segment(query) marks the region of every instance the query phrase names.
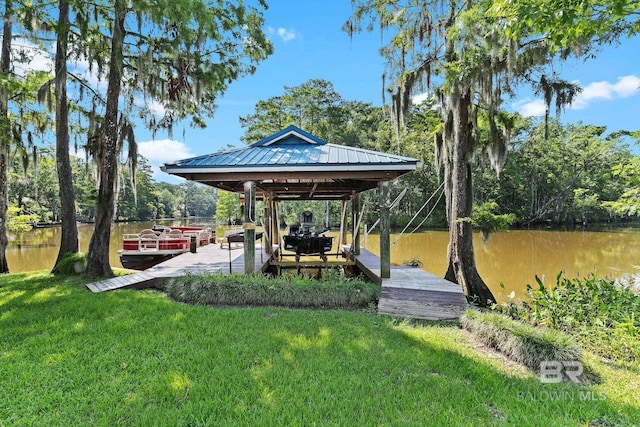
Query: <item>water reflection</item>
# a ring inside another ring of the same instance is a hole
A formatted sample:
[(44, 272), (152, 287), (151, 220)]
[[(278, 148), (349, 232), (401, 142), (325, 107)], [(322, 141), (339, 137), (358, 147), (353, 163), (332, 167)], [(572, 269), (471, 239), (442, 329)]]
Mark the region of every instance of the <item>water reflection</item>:
[[(582, 276), (593, 273), (603, 276), (619, 277), (624, 274), (637, 273), (633, 266), (640, 265), (640, 229), (619, 229), (603, 231), (574, 231), (514, 230), (492, 234), (485, 244), (478, 234), (473, 237), (478, 270), (498, 299), (504, 299), (513, 289), (517, 296), (522, 296), (526, 285), (535, 283), (535, 274), (544, 278), (546, 284), (554, 284), (557, 273), (564, 270), (566, 277)], [(8, 262), (11, 272), (51, 269), (58, 252), (61, 228), (34, 229), (17, 240), (14, 236), (7, 251)], [(439, 276), (443, 276), (446, 269), (446, 251), (449, 234), (445, 231), (424, 231), (399, 238), (398, 234), (392, 234), (391, 262), (397, 265), (414, 258), (422, 260), (424, 269)], [(117, 251), (121, 246), (123, 234), (137, 232), (154, 224), (149, 222), (121, 223), (113, 225), (110, 252), (111, 266), (120, 267)], [(86, 253), (93, 229), (93, 225), (79, 225), (80, 250)], [(196, 219), (192, 220), (177, 220), (158, 222), (164, 225), (213, 225), (211, 220)], [(367, 248), (376, 254), (379, 250), (379, 235), (370, 235), (367, 239)], [(505, 286), (504, 291), (500, 286), (501, 281)]]

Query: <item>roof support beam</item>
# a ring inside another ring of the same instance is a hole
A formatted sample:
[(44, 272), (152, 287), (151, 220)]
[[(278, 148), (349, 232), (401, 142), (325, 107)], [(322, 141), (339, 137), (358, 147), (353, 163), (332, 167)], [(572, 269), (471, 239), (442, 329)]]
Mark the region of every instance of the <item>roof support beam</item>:
[(318, 186), (318, 183), (315, 183), (313, 186), (313, 187), (309, 194), (309, 198), (312, 198)]

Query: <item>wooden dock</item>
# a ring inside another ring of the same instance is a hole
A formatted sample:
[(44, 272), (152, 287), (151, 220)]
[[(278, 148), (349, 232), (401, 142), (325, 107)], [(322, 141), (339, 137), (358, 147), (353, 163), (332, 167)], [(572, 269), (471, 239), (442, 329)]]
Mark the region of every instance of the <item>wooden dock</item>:
[[(380, 279), (380, 259), (374, 254), (362, 248), (361, 253), (355, 257), (356, 266), (373, 281), (381, 286), (381, 295), (378, 307), (378, 314), (401, 317), (432, 320), (443, 320), (456, 319), (469, 307), (460, 286), (417, 268), (402, 266), (392, 266), (390, 278)], [(215, 243), (198, 248), (196, 253), (189, 252), (170, 259), (147, 270), (123, 276), (116, 277), (86, 285), (93, 292), (101, 292), (119, 289), (137, 289), (153, 287), (160, 285), (172, 277), (182, 276), (187, 273), (200, 274), (207, 272), (214, 273), (220, 272), (227, 275), (231, 272), (244, 273), (244, 254), (242, 245), (232, 246), (231, 250), (221, 248)], [(262, 245), (256, 245), (254, 272), (264, 271), (269, 265), (269, 255), (264, 253)]]
[(380, 259), (374, 254), (361, 248), (361, 254), (356, 256), (356, 262), (358, 266), (365, 274), (373, 279), (377, 279), (381, 285), (381, 295), (378, 307), (378, 314), (401, 317), (430, 320), (456, 320), (469, 306), (460, 286), (444, 279), (438, 277), (419, 268), (403, 266), (392, 266), (390, 278), (380, 279)]
[[(172, 277), (182, 276), (187, 273), (202, 274), (206, 272), (215, 273), (221, 272), (227, 276), (230, 272), (239, 273), (244, 273), (244, 254), (242, 245), (235, 245), (232, 242), (230, 251), (228, 247), (222, 248), (215, 244), (206, 245), (198, 248), (196, 253), (188, 252), (172, 258), (146, 270), (123, 276), (115, 277), (86, 285), (93, 292), (101, 292), (119, 289), (137, 289), (153, 287), (161, 284)], [(256, 245), (254, 272), (261, 272), (268, 266), (269, 255), (264, 253), (262, 245)]]

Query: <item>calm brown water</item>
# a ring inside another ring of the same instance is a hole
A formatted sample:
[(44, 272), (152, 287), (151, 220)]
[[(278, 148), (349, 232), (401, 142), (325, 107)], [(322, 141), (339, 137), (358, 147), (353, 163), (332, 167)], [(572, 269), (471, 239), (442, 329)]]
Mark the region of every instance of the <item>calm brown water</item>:
[[(587, 231), (513, 230), (491, 234), (485, 245), (479, 234), (474, 234), (474, 246), (478, 271), (499, 301), (505, 300), (510, 291), (515, 291), (517, 297), (522, 297), (527, 284), (535, 285), (535, 275), (544, 279), (545, 284), (554, 285), (558, 272), (565, 271), (564, 275), (569, 278), (595, 273), (599, 276), (619, 277), (626, 274), (637, 274), (639, 270), (633, 267), (640, 265), (640, 229), (620, 229), (613, 231), (594, 232)], [(399, 235), (392, 234), (391, 262), (398, 265), (415, 257), (423, 262), (423, 269), (442, 277), (446, 271), (446, 252), (448, 241), (448, 231), (427, 231), (403, 236), (393, 245)], [(379, 253), (379, 236), (370, 235), (367, 240), (367, 248), (375, 253)], [(505, 286), (504, 290), (500, 286), (501, 281)]]
[[(59, 251), (59, 243), (61, 239), (61, 227), (53, 227), (49, 228), (34, 229), (27, 233), (19, 240), (10, 235), (10, 245), (6, 253), (10, 271), (14, 273), (37, 270), (44, 270), (52, 268)], [(170, 226), (197, 224), (210, 226), (212, 222), (199, 219), (191, 222), (187, 220), (173, 220), (152, 222), (118, 223), (114, 224), (112, 228), (110, 247), (110, 263), (112, 267), (122, 268), (117, 251), (122, 245), (122, 234), (137, 233), (146, 228), (150, 228), (155, 224), (160, 224)], [(92, 224), (82, 224), (78, 226), (80, 252), (87, 253), (89, 244), (94, 227)]]
[[(592, 273), (602, 276), (618, 277), (622, 275), (639, 273), (635, 266), (640, 265), (640, 229), (618, 229), (605, 231), (571, 231), (515, 230), (492, 234), (485, 245), (479, 235), (475, 236), (474, 245), (478, 270), (498, 299), (503, 300), (512, 290), (521, 297), (527, 284), (535, 284), (535, 274), (544, 278), (547, 284), (554, 284), (557, 273), (564, 270), (566, 277), (583, 276)], [(57, 255), (60, 238), (60, 227), (33, 230), (18, 241), (14, 239), (7, 253), (10, 272), (16, 272), (50, 269)], [(394, 244), (399, 234), (392, 234), (392, 263), (400, 264), (413, 258), (421, 259), (424, 269), (439, 276), (443, 276), (446, 269), (446, 251), (449, 234), (445, 231), (425, 231), (402, 237)], [(117, 254), (124, 233), (133, 233), (151, 227), (152, 223), (116, 223), (113, 228), (110, 256), (111, 266), (121, 267)], [(93, 229), (93, 225), (80, 225), (79, 232), (81, 251), (86, 252)], [(374, 253), (379, 253), (379, 235), (370, 235), (367, 239), (367, 248)], [(187, 225), (188, 221), (166, 221), (164, 225)], [(203, 224), (203, 220), (196, 220), (191, 224)], [(505, 286), (504, 291), (500, 286), (501, 281)]]

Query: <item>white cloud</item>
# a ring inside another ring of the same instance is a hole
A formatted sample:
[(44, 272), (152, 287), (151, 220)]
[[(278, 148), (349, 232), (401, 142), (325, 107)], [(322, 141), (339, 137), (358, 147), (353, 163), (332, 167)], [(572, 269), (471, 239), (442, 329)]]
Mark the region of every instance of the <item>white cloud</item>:
[(194, 157), (189, 148), (183, 143), (178, 141), (167, 139), (161, 140), (138, 142), (138, 152), (147, 159), (148, 159), (151, 164), (156, 164), (174, 161), (187, 158)]
[(413, 96), (411, 100), (413, 105), (418, 105), (422, 103), (431, 97), (432, 97), (432, 95), (426, 92)]
[(138, 150), (139, 154), (146, 158), (149, 162), (152, 168), (154, 178), (164, 181), (171, 181), (170, 176), (160, 170), (160, 165), (164, 163), (194, 157), (189, 148), (183, 143), (178, 141), (167, 139), (161, 140), (138, 142)]
[(543, 116), (546, 110), (546, 106), (543, 100), (537, 100), (525, 99), (511, 104), (515, 111), (526, 117), (532, 117)]
[[(21, 76), (25, 76), (29, 71), (42, 71), (54, 74), (54, 57), (56, 49), (55, 45), (42, 47), (35, 44), (27, 39), (21, 38), (17, 38), (12, 43), (12, 63), (15, 73)], [(90, 86), (100, 91), (106, 91), (107, 86), (106, 73), (99, 78), (96, 70), (89, 71), (89, 63), (85, 60), (76, 60), (68, 62), (68, 69), (78, 77), (86, 79)], [(27, 62), (20, 62), (24, 59)]]
[(287, 42), (291, 41), (297, 38), (298, 35), (296, 31), (292, 28), (288, 29), (281, 27), (274, 29), (274, 28), (270, 26), (268, 30), (270, 34), (276, 34), (280, 37), (282, 41)]
[[(165, 139), (166, 140), (148, 141), (138, 143), (138, 152), (148, 160), (152, 171), (152, 177), (157, 180), (166, 182), (177, 183), (181, 182), (182, 178), (173, 176), (161, 171), (160, 165), (164, 163), (187, 158), (194, 157), (187, 146), (183, 142)], [(72, 146), (69, 151), (70, 155), (85, 160), (86, 153), (84, 149), (80, 148), (76, 151)], [(125, 158), (119, 159), (124, 162)]]
[[(20, 76), (24, 76), (31, 71), (36, 71), (53, 72), (53, 61), (49, 52), (29, 41), (22, 38), (18, 38), (12, 42), (14, 72)], [(17, 59), (22, 57), (28, 61), (27, 63), (20, 63)]]
[(163, 118), (166, 114), (167, 110), (160, 100), (148, 98), (139, 97), (135, 99), (135, 104), (137, 107), (144, 108), (148, 109), (149, 114), (153, 115), (158, 120)]
[(593, 101), (602, 100), (611, 100), (617, 98), (625, 98), (640, 93), (640, 78), (633, 75), (620, 77), (616, 83), (611, 83), (606, 81), (594, 82), (584, 87), (582, 92), (579, 94), (571, 105), (571, 109), (583, 109), (588, 107)]
[(105, 71), (104, 75), (100, 76), (95, 68), (90, 70), (88, 61), (84, 60), (78, 60), (68, 64), (69, 71), (73, 73), (77, 76), (84, 79), (88, 82), (89, 86), (101, 92), (106, 92), (108, 85), (107, 77)]
[(86, 159), (86, 152), (84, 148), (80, 147), (79, 146), (77, 150), (72, 146), (70, 146), (69, 153), (71, 156), (84, 160)]
[[(629, 97), (640, 94), (640, 77), (633, 75), (629, 75), (618, 78), (618, 82), (612, 83), (607, 81), (593, 82), (584, 87), (582, 91), (578, 94), (569, 108), (576, 110), (584, 109), (590, 106), (593, 102), (601, 100), (611, 101), (617, 99)], [(524, 116), (543, 116), (546, 108), (543, 100), (539, 99), (532, 100), (529, 98), (512, 103), (513, 109)]]
[(166, 113), (166, 109), (163, 104), (159, 101), (155, 100), (151, 100), (147, 105), (151, 113), (152, 114), (159, 118), (160, 118), (164, 117)]
[(619, 78), (618, 82), (614, 85), (614, 89), (618, 96), (623, 98), (635, 95), (640, 93), (640, 77), (633, 75), (630, 75)]
[[(194, 157), (189, 148), (183, 143), (178, 141), (167, 139), (162, 140), (139, 142), (138, 145), (138, 150), (139, 154), (146, 158), (151, 164), (158, 164)], [(77, 151), (71, 146), (69, 152), (73, 156), (84, 160), (86, 157), (86, 153), (83, 147), (79, 147)]]

